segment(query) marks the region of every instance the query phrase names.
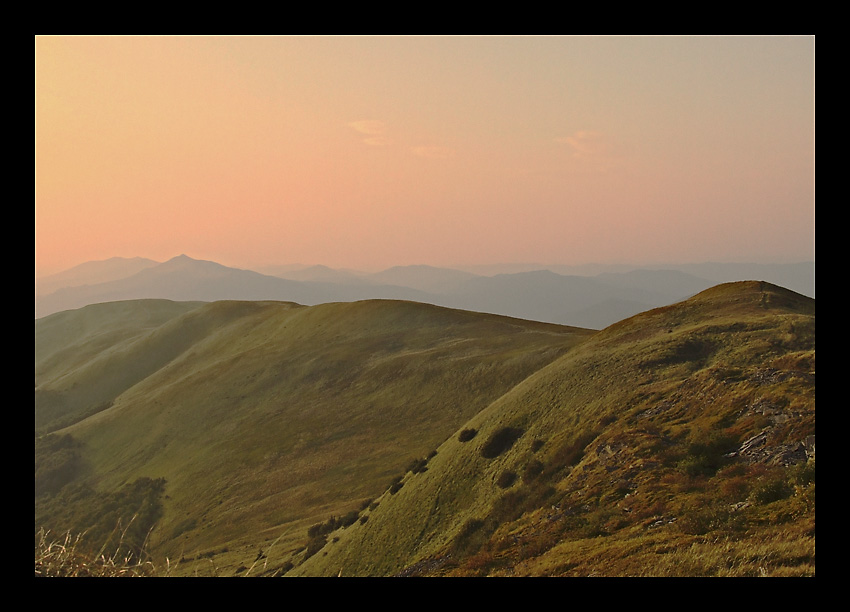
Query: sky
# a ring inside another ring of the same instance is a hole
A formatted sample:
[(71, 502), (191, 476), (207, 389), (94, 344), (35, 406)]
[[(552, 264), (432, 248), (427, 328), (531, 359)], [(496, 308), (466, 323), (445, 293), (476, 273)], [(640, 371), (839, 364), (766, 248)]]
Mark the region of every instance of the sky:
[(90, 260), (136, 256), (162, 261), (181, 254), (243, 268), (300, 263), (375, 271), (397, 265), (463, 266), (527, 262), (570, 265), (609, 263), (641, 265), (711, 261), (782, 263), (814, 260), (814, 38), (810, 36), (396, 36), (251, 36), (247, 37), (35, 36), (35, 259), (37, 275), (58, 272)]

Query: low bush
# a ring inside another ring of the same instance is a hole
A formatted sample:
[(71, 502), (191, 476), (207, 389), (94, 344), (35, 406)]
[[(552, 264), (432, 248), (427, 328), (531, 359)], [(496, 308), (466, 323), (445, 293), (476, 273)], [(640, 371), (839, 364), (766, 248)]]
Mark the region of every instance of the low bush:
[(775, 475), (766, 478), (756, 484), (751, 493), (750, 498), (754, 503), (762, 505), (788, 498), (795, 492), (792, 486), (782, 475)]
[(523, 473), (522, 478), (524, 483), (530, 483), (539, 477), (544, 470), (544, 464), (538, 460), (532, 460), (526, 467)]
[(812, 459), (805, 463), (801, 463), (795, 468), (793, 476), (795, 483), (799, 485), (804, 486), (815, 483), (815, 461)]
[(357, 510), (352, 510), (345, 514), (339, 521), (340, 525), (344, 528), (349, 526), (355, 523), (359, 519), (359, 514)]
[(507, 470), (500, 474), (496, 481), (497, 486), (503, 489), (508, 488), (513, 485), (517, 477), (517, 473)]
[(523, 434), (524, 430), (512, 427), (504, 427), (493, 433), (481, 449), (481, 455), (485, 458), (495, 458), (502, 454), (511, 448), (514, 444)]
[(453, 542), (453, 547), (456, 552), (467, 552), (471, 550), (477, 549), (480, 544), (479, 539), (474, 537), (484, 526), (484, 520), (474, 518), (466, 521), (456, 536)]
[(429, 458), (413, 459), (407, 467), (406, 472), (410, 472), (414, 474), (418, 474), (427, 471), (427, 465)]
[(687, 455), (680, 463), (679, 467), (689, 476), (693, 477), (702, 476), (713, 476), (718, 470), (729, 462), (725, 455), (736, 448), (737, 442), (734, 437), (721, 431), (698, 435), (695, 439), (688, 444), (686, 450)]
[(727, 505), (719, 502), (706, 504), (690, 509), (675, 522), (679, 530), (690, 535), (704, 535), (710, 532), (719, 531), (738, 531), (744, 527), (745, 520), (743, 515), (734, 513)]
[(467, 428), (459, 432), (458, 439), (461, 442), (467, 442), (473, 439), (477, 434), (477, 429)]

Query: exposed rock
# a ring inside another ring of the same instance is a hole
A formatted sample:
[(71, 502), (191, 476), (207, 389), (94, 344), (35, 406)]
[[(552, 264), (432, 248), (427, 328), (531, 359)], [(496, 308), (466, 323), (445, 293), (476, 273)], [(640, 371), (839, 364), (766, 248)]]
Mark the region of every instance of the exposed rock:
[(726, 456), (731, 457), (737, 457), (749, 463), (758, 463), (789, 466), (805, 462), (810, 458), (814, 458), (814, 435), (809, 436), (802, 441), (793, 443), (769, 446), (767, 443), (770, 432), (770, 427), (747, 440), (735, 451)]

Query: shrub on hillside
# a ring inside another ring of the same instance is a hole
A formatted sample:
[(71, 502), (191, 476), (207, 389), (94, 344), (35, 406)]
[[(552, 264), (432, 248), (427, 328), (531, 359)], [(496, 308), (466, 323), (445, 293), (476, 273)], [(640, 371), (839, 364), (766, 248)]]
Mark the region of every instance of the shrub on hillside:
[(514, 471), (505, 470), (507, 471), (502, 472), (496, 481), (497, 486), (503, 489), (510, 487), (516, 481), (517, 475)]
[(543, 471), (545, 466), (540, 460), (532, 460), (525, 468), (522, 478), (524, 483), (529, 483), (536, 479)]
[(688, 475), (693, 477), (700, 476), (712, 476), (722, 467), (729, 462), (726, 455), (737, 447), (735, 438), (724, 432), (715, 432), (699, 435), (686, 447), (687, 456), (680, 462), (680, 468)]
[(480, 543), (474, 536), (484, 527), (484, 521), (480, 519), (474, 518), (466, 521), (456, 536), (453, 542), (454, 550), (458, 552), (468, 551), (477, 548)]
[(309, 539), (305, 549), (304, 556), (305, 560), (319, 552), (327, 543), (327, 539), (326, 535), (319, 535)]
[(750, 495), (751, 500), (755, 503), (762, 505), (788, 498), (793, 494), (794, 490), (790, 483), (781, 475), (776, 475), (764, 479), (755, 485)]
[(70, 435), (63, 435), (51, 434), (37, 441), (35, 447), (35, 490), (36, 496), (47, 494), (55, 494), (75, 478), (80, 468), (80, 449), (82, 445)]
[(461, 442), (466, 442), (472, 440), (477, 434), (477, 430), (472, 428), (466, 428), (461, 431), (458, 436), (458, 440)]
[(795, 483), (799, 485), (804, 486), (815, 483), (815, 461), (812, 459), (805, 463), (801, 463), (795, 468), (793, 476)]
[(405, 471), (415, 474), (421, 473), (427, 471), (428, 458), (423, 458), (419, 459), (414, 459), (407, 467)]
[(481, 449), (481, 455), (485, 458), (494, 458), (509, 450), (524, 432), (522, 429), (511, 427), (504, 427), (493, 433)]
[(708, 503), (689, 509), (675, 523), (682, 532), (691, 535), (704, 535), (710, 532), (722, 530), (727, 531), (737, 531), (744, 527), (744, 519), (743, 515), (733, 513), (727, 505), (720, 502)]
[(347, 513), (339, 520), (340, 526), (344, 528), (349, 526), (355, 523), (359, 519), (359, 514), (357, 510), (352, 510)]

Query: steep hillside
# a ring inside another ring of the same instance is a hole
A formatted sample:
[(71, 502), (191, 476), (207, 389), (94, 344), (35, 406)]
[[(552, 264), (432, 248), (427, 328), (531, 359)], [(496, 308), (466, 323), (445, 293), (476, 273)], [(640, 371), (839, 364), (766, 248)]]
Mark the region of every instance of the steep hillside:
[[(76, 500), (98, 500), (99, 506), (112, 506), (121, 499), (147, 506), (162, 492), (161, 511), (146, 513), (151, 523), (159, 516), (148, 543), (153, 554), (183, 560), (176, 571), (192, 573), (199, 563), (208, 569), (210, 557), (229, 572), (252, 562), (267, 540), (281, 538), (277, 548), (285, 560), (306, 541), (307, 526), (318, 520), (356, 510), (376, 496), (413, 459), (427, 455), (469, 419), (516, 384), (594, 333), (586, 330), (447, 309), (410, 302), (368, 301), (307, 306), (277, 302), (222, 302), (187, 306), (186, 312), (131, 335), (126, 329), (62, 370), (45, 357), (43, 393), (75, 401), (78, 414), (94, 402), (109, 401), (109, 406), (42, 441), (43, 466), (55, 466), (61, 457), (73, 459), (44, 474), (60, 474), (37, 506), (37, 514), (56, 531), (85, 515)], [(85, 330), (72, 334), (59, 324), (37, 333), (54, 356), (87, 345)], [(109, 320), (112, 308), (127, 309), (125, 303), (98, 306), (100, 320)], [(37, 419), (45, 396), (37, 396)], [(87, 313), (66, 314), (68, 321)], [(99, 336), (92, 327), (91, 342)]]
[(744, 282), (717, 286), (679, 304), (648, 311), (607, 328), (508, 391), (460, 427), (420, 469), (413, 469), (364, 511), (354, 525), (317, 535), (289, 575), (576, 575), (814, 575), (815, 301), (768, 283)]

